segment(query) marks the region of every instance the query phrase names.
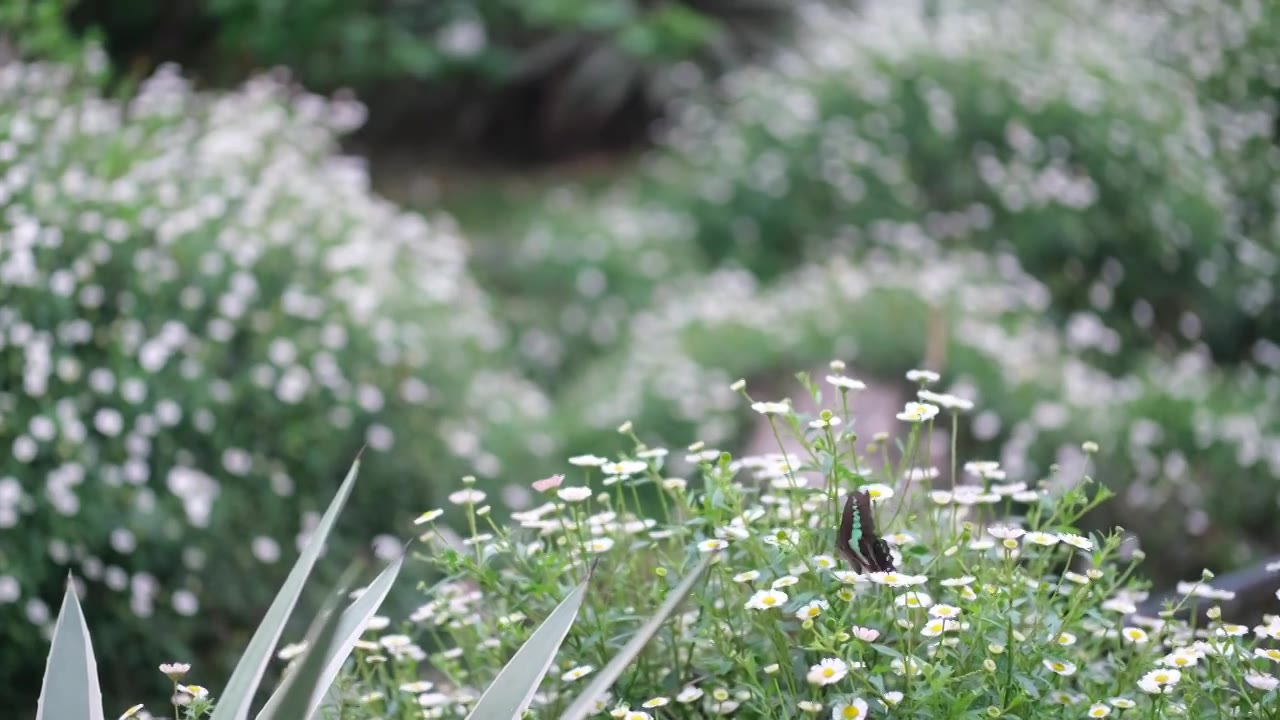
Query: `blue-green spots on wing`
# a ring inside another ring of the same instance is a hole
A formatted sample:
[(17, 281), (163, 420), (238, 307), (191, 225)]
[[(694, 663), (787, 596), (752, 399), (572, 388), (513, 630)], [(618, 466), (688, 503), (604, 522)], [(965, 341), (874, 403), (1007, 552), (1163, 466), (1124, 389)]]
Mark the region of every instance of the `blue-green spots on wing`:
[(887, 543), (876, 534), (874, 518), (872, 514), (869, 494), (862, 490), (856, 489), (847, 496), (837, 533), (837, 548), (854, 569), (866, 572), (890, 572), (894, 570), (892, 557)]

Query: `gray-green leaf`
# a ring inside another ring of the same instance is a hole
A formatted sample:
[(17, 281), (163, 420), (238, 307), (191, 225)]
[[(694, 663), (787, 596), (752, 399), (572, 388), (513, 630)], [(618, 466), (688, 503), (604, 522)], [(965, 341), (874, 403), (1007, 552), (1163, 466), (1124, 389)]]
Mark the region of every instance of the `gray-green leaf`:
[(306, 581), (354, 485), (361, 463), (356, 459), (334, 498), (320, 521), (237, 664), (209, 720), (246, 720), (255, 693), (285, 626), (300, 596)]
[[(309, 718), (314, 715), (324, 696), (340, 672), (343, 664), (363, 632), (369, 620), (379, 609), (393, 585), (404, 562), (404, 553), (388, 566), (342, 614), (336, 632), (337, 641), (329, 650), (326, 656), (323, 671), (316, 685), (305, 714), (299, 717)], [(258, 715), (256, 720), (267, 720), (273, 716), (283, 699), (286, 686), (283, 685), (274, 692)]]
[(307, 647), (294, 669), (284, 680), (278, 690), (279, 699), (276, 704), (264, 709), (258, 717), (262, 720), (304, 720), (309, 717), (313, 700), (326, 669), (327, 661), (333, 651), (343, 613), (338, 612), (339, 600), (346, 594), (349, 583), (344, 579), (326, 602), (307, 636)]
[(528, 706), (551, 665), (558, 651), (574, 622), (585, 597), (594, 568), (594, 562), (587, 577), (556, 607), (499, 673), (468, 716), (468, 720), (516, 720)]
[(72, 583), (69, 577), (64, 599), (57, 618), (37, 709), (37, 720), (62, 720), (66, 718), (89, 720), (104, 720), (100, 687), (90, 635)]
[(707, 554), (700, 561), (670, 593), (658, 609), (624, 647), (594, 679), (562, 716), (560, 720), (582, 720), (593, 713), (595, 703), (613, 684), (625, 669), (631, 664), (678, 606), (690, 593), (714, 558), (714, 554)]

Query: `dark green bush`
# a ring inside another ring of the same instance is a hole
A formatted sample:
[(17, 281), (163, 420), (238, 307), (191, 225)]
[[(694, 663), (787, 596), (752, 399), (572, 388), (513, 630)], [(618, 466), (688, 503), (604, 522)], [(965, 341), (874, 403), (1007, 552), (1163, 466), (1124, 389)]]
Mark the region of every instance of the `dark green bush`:
[(348, 520), (361, 538), (406, 527), (411, 515), (430, 505), (433, 484), (469, 473), (492, 477), (504, 471), (496, 457), (528, 457), (530, 448), (546, 450), (534, 421), (547, 411), (541, 394), (505, 370), (505, 331), (493, 320), (489, 301), (469, 276), (466, 245), (450, 222), (405, 213), (370, 194), (361, 165), (334, 155), (335, 137), (361, 120), (359, 106), (324, 101), (261, 78), (227, 95), (198, 95), (171, 70), (154, 75), (125, 103), (100, 94), (94, 81), (70, 66), (15, 62), (0, 68), (0, 440), (9, 460), (0, 465), (0, 677), (0, 707), (29, 702), (39, 664), (31, 662), (69, 569), (87, 581), (93, 610), (111, 622), (92, 622), (108, 675), (102, 682), (120, 693), (152, 678), (157, 658), (209, 660), (260, 613), (304, 533), (356, 452), (367, 445), (367, 488), (352, 501)]
[(224, 81), (273, 65), (286, 65), (310, 88), (354, 87), (371, 107), (383, 131), (410, 130), (414, 144), (436, 140), (440, 130), (453, 130), (521, 155), (585, 148), (625, 138), (642, 139), (646, 122), (675, 89), (686, 87), (702, 72), (717, 74), (772, 47), (785, 36), (794, 6), (782, 0), (681, 0), (675, 3), (620, 0), (460, 0), (445, 2), (397, 2), (318, 0), (284, 3), (269, 0), (192, 0), (182, 3), (79, 0), (72, 15), (80, 25), (103, 27), (121, 68), (172, 58), (200, 69), (203, 76)]

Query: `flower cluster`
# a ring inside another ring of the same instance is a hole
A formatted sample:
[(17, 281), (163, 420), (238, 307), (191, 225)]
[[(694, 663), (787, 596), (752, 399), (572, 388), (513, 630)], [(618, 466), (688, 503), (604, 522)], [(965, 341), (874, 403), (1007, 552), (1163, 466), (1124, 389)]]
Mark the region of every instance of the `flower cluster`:
[[(449, 223), (405, 213), (372, 195), (364, 168), (336, 155), (336, 137), (362, 120), (360, 105), (300, 93), (267, 76), (227, 94), (198, 94), (170, 67), (148, 79), (127, 102), (102, 95), (86, 67), (10, 62), (0, 67), (0, 356), (0, 454), (0, 609), (7, 647), (35, 652), (51, 619), (49, 598), (59, 596), (69, 569), (100, 594), (90, 609), (112, 619), (95, 624), (103, 646), (125, 647), (147, 637), (182, 643), (216, 625), (190, 619), (207, 611), (229, 623), (256, 617), (314, 519), (314, 509), (363, 444), (373, 477), (394, 478), (395, 493), (427, 503), (426, 483), (404, 480), (470, 466), (483, 476), (498, 473), (495, 427), (524, 427), (547, 411), (543, 395), (503, 369), (504, 332), (468, 272), (466, 244)], [(363, 527), (387, 529), (386, 505), (364, 506)]]
[(732, 101), (693, 103), (675, 115), (660, 151), (626, 179), (595, 195), (560, 187), (537, 199), (537, 212), (493, 271), (513, 293), (507, 308), (518, 319), (522, 360), (534, 371), (562, 382), (558, 428), (575, 446), (593, 447), (623, 419), (723, 443), (741, 428), (730, 381), (776, 371), (779, 357), (815, 363), (832, 354), (852, 358), (861, 372), (886, 374), (925, 355), (924, 327), (947, 327), (937, 347), (964, 398), (984, 401), (966, 439), (1025, 474), (1044, 472), (1051, 458), (1079, 459), (1073, 438), (1085, 433), (1107, 440), (1099, 457), (1124, 490), (1107, 522), (1125, 521), (1152, 545), (1222, 529), (1222, 540), (1160, 557), (1150, 570), (1165, 580), (1277, 550), (1271, 524), (1280, 458), (1280, 417), (1272, 411), (1280, 382), (1270, 370), (1280, 365), (1275, 259), (1280, 253), (1274, 210), (1280, 155), (1272, 141), (1278, 111), (1271, 90), (1279, 14), (1244, 0), (1201, 5), (1089, 0), (1067, 9), (1049, 2), (926, 7), (924, 2), (869, 2), (853, 15), (816, 10), (803, 46), (772, 67), (738, 73), (725, 84)]
[[(710, 554), (714, 562), (699, 586), (606, 695), (597, 699), (599, 716), (640, 719), (689, 716), (778, 717), (955, 717), (969, 713), (1101, 718), (1140, 706), (1143, 716), (1235, 717), (1275, 711), (1278, 653), (1265, 642), (1280, 635), (1280, 617), (1251, 628), (1226, 621), (1215, 607), (1206, 626), (1185, 619), (1185, 611), (1223, 594), (1204, 581), (1187, 585), (1182, 602), (1148, 617), (1134, 605), (1146, 597), (1134, 575), (1138, 559), (1121, 554), (1122, 534), (1084, 535), (1077, 523), (1111, 494), (1087, 474), (1017, 479), (998, 462), (950, 460), (949, 472), (921, 473), (934, 423), (918, 405), (904, 410), (898, 454), (875, 457), (839, 425), (812, 426), (810, 418), (766, 402), (762, 408), (780, 432), (801, 441), (803, 453), (733, 459), (698, 442), (682, 454), (641, 445), (620, 461), (577, 457), (556, 487), (544, 487), (544, 504), (513, 514), (510, 525), (473, 510), (474, 533), (455, 549), (427, 521), (428, 558), (448, 575), (392, 636), (369, 633), (347, 674), (344, 702), (356, 717), (463, 717), (503, 664), (592, 562), (599, 562), (583, 611), (534, 701), (533, 717), (555, 717), (657, 607), (695, 561)], [(837, 526), (846, 493), (873, 492), (874, 527), (889, 544), (894, 570), (865, 573), (835, 559)], [(390, 637), (403, 644), (416, 635), (426, 650), (400, 663), (383, 651)], [(847, 398), (820, 415), (851, 417)], [(472, 510), (479, 500), (461, 491), (453, 500)]]

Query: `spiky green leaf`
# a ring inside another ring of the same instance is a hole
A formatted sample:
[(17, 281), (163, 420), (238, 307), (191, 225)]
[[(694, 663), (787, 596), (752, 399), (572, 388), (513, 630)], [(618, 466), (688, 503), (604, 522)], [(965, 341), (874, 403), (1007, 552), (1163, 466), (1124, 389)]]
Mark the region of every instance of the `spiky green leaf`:
[(72, 581), (68, 578), (64, 599), (55, 625), (36, 715), (36, 720), (60, 720), (73, 717), (78, 720), (104, 720), (104, 714), (96, 664), (90, 636)]
[[(298, 717), (309, 718), (314, 715), (325, 695), (340, 672), (343, 664), (371, 618), (381, 606), (393, 585), (403, 565), (405, 554), (403, 553), (386, 567), (354, 602), (342, 612), (336, 632), (336, 642), (331, 646), (326, 654), (322, 672), (316, 684), (305, 713)], [(256, 720), (268, 720), (274, 716), (284, 698), (287, 686), (283, 685), (274, 692), (258, 715)]]
[(591, 683), (577, 698), (561, 717), (561, 720), (582, 720), (594, 713), (594, 706), (598, 698), (604, 695), (627, 667), (631, 664), (683, 600), (689, 595), (713, 560), (715, 555), (707, 554), (700, 561), (667, 596), (663, 603), (630, 640), (595, 677)]
[(310, 715), (312, 699), (316, 696), (330, 657), (336, 647), (339, 629), (344, 613), (339, 611), (340, 600), (345, 597), (350, 584), (348, 578), (354, 577), (354, 568), (347, 573), (327, 600), (308, 631), (306, 641), (307, 648), (277, 690), (279, 700), (262, 711), (258, 720), (306, 720)]
[(271, 605), (236, 666), (209, 720), (245, 720), (262, 676), (287, 622), (301, 594), (306, 581), (355, 483), (360, 464), (357, 458)]
[(498, 674), (468, 716), (468, 720), (503, 720), (519, 718), (529, 704), (575, 620), (585, 597), (595, 567), (594, 562), (588, 575), (550, 614)]

